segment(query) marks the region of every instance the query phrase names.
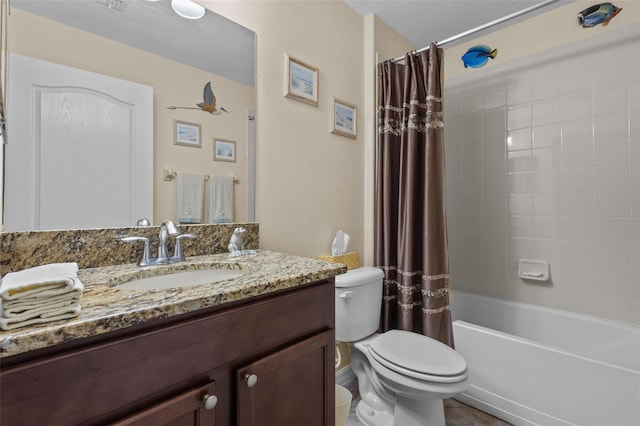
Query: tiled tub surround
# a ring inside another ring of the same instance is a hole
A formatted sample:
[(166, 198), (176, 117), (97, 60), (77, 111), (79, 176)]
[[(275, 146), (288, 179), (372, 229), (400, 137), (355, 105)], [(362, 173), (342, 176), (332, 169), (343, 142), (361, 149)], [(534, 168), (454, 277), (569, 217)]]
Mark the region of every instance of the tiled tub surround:
[[(140, 268), (133, 264), (86, 269), (79, 271), (79, 277), (85, 285), (80, 316), (72, 320), (34, 326), (0, 333), (0, 358), (55, 345), (61, 343), (114, 331), (156, 319), (160, 319), (187, 313), (294, 287), (321, 280), (346, 272), (346, 266), (317, 260), (258, 250), (256, 255), (232, 258), (226, 253), (188, 258), (186, 263), (164, 266)], [(248, 271), (245, 275), (232, 280), (222, 281), (213, 284), (163, 290), (119, 290), (117, 285), (125, 281), (159, 274), (167, 269), (178, 270), (194, 270), (210, 268), (212, 264), (219, 264), (226, 268), (235, 268)]]
[[(446, 81), (445, 136), (447, 167), (447, 210), (452, 284), (459, 290), (640, 324), (640, 54), (640, 23), (595, 34), (591, 37), (489, 69), (472, 70), (467, 75)], [(547, 282), (526, 281), (517, 277), (518, 259), (536, 259), (550, 262), (551, 280)]]
[[(138, 262), (142, 257), (143, 246), (142, 242), (123, 243), (117, 238), (125, 236), (141, 236), (149, 238), (152, 255), (157, 253), (159, 226), (149, 226), (145, 227), (113, 228), (48, 231), (11, 232), (0, 233), (0, 274), (4, 275), (9, 272), (13, 272), (47, 263), (68, 262), (77, 262), (80, 269), (126, 264)], [(245, 249), (257, 249), (259, 245), (259, 225), (255, 223), (234, 223), (230, 224), (180, 225), (181, 233), (191, 233), (198, 236), (193, 239), (183, 239), (183, 250), (186, 257), (228, 252), (227, 246), (235, 228), (243, 226), (247, 230), (244, 237)], [(169, 253), (173, 252), (173, 237), (168, 240)]]

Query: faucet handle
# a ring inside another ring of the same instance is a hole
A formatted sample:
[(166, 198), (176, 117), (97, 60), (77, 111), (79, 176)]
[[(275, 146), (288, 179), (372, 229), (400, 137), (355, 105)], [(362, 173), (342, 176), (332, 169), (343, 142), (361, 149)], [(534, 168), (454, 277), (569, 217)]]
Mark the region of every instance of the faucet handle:
[(190, 238), (192, 239), (198, 236), (194, 234), (186, 233), (184, 234), (180, 234), (175, 237), (175, 244), (174, 253), (170, 260), (172, 262), (181, 262), (185, 260), (185, 258), (182, 249), (182, 238)]
[(183, 233), (185, 234), (180, 234), (175, 237), (177, 241), (183, 238), (189, 238), (193, 239), (197, 237), (197, 235), (195, 234), (187, 233)]
[(139, 219), (138, 218), (136, 225), (137, 226), (149, 226), (151, 225), (149, 219), (145, 218), (147, 217), (143, 217)]
[(151, 257), (150, 256), (150, 249), (149, 238), (145, 237), (137, 236), (133, 236), (129, 237), (119, 237), (118, 239), (123, 242), (143, 241), (144, 243), (143, 255), (141, 261), (137, 264), (140, 266), (147, 266), (150, 262)]

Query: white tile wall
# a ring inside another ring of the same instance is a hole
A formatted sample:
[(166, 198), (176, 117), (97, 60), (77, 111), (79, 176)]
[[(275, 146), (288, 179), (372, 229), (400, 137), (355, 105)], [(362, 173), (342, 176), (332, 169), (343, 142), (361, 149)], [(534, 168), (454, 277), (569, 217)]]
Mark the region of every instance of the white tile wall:
[[(479, 69), (463, 77), (445, 81), (445, 134), (447, 169), (447, 206), (452, 282), (454, 288), (640, 324), (640, 54), (640, 23), (591, 37), (536, 56), (512, 62), (495, 71)], [(550, 261), (552, 280), (547, 286), (517, 278), (517, 261), (520, 257)]]

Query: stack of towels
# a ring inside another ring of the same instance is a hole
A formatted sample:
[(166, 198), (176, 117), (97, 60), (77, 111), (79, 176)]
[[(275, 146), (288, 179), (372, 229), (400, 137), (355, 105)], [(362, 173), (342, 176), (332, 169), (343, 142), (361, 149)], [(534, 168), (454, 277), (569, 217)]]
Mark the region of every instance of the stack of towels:
[(77, 275), (78, 269), (77, 263), (56, 263), (36, 267), (17, 272), (5, 274), (0, 285), (0, 329), (9, 330), (29, 325), (49, 322), (77, 317), (81, 310), (80, 302), (84, 287)]

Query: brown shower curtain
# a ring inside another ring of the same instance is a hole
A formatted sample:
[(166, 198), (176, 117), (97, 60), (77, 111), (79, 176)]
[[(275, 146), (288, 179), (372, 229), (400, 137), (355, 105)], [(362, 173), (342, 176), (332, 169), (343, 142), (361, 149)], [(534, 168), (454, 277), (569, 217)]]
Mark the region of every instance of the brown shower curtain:
[(448, 292), (449, 281), (444, 184), (444, 150), (441, 71), (444, 52), (433, 43), (427, 51), (415, 54), (407, 53), (404, 65), (389, 61), (379, 64), (377, 167), (375, 213), (375, 263), (385, 273), (383, 294), (381, 332), (396, 328), (421, 333), (439, 340), (453, 347), (453, 339)]

